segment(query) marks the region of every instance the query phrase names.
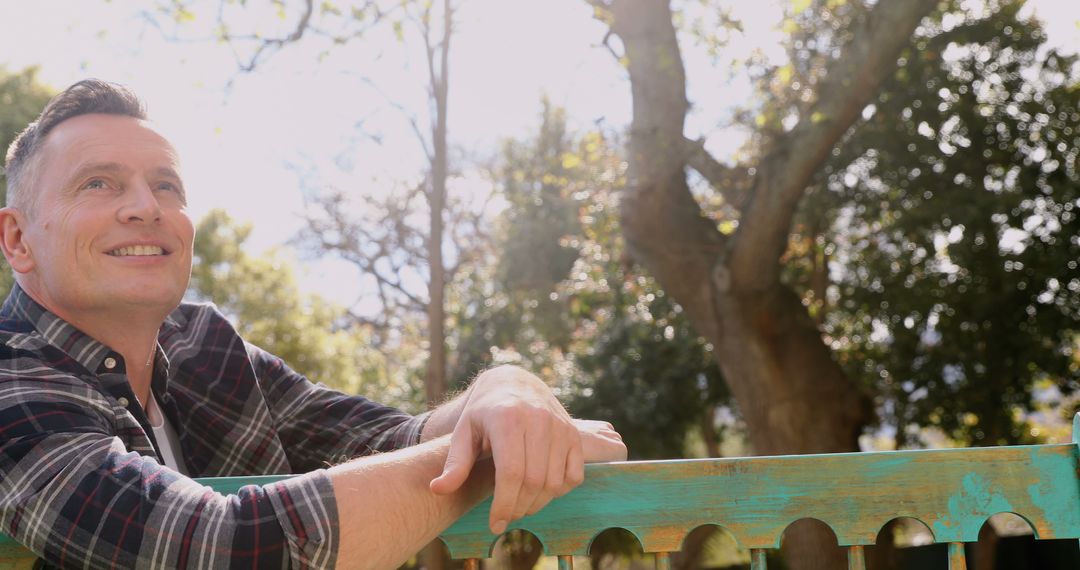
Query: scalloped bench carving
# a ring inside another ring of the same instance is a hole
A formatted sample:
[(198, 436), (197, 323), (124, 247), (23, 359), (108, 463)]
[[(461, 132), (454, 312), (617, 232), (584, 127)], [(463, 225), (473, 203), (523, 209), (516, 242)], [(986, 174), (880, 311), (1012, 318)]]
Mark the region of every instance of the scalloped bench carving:
[[(1002, 512), (1016, 513), (1030, 524), (1037, 539), (1080, 539), (1080, 413), (1074, 420), (1074, 444), (694, 460), (635, 462), (589, 465), (585, 484), (553, 502), (541, 512), (513, 523), (509, 529), (526, 529), (540, 540), (546, 554), (559, 556), (559, 569), (572, 568), (574, 555), (586, 555), (593, 537), (606, 529), (618, 527), (635, 534), (646, 552), (656, 553), (657, 569), (669, 568), (668, 553), (679, 550), (685, 535), (698, 526), (711, 523), (728, 531), (743, 548), (750, 549), (753, 570), (766, 570), (765, 549), (776, 548), (787, 525), (805, 517), (819, 520), (831, 527), (840, 545), (848, 548), (850, 569), (864, 569), (863, 547), (874, 543), (881, 527), (897, 517), (909, 517), (924, 523), (937, 543), (948, 543), (950, 570), (966, 569), (963, 544), (976, 541), (981, 528), (989, 517)], [(440, 536), (453, 558), (466, 559), (466, 568), (479, 568), (479, 559), (489, 557), (497, 537), (486, 529), (490, 499), (465, 515)], [(7, 537), (0, 536), (0, 568), (28, 568), (34, 556)], [(281, 477), (205, 479), (201, 480), (221, 493), (229, 493), (246, 484), (265, 484)]]

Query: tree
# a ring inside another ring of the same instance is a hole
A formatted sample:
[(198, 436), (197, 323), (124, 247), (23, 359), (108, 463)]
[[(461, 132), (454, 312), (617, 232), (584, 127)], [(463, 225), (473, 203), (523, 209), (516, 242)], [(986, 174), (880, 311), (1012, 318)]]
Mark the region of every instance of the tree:
[[(855, 439), (871, 418), (859, 390), (884, 385), (882, 411), (905, 431), (915, 421), (939, 425), (963, 442), (1004, 442), (1022, 439), (1013, 416), (1031, 405), (1031, 385), (1038, 378), (1053, 378), (1064, 392), (1077, 386), (1074, 350), (1077, 316), (1076, 244), (1066, 238), (1074, 227), (1076, 142), (1074, 63), (1056, 53), (1034, 59), (1041, 37), (1034, 25), (1017, 19), (1018, 3), (944, 4), (933, 15), (934, 2), (803, 2), (791, 16), (790, 65), (763, 71), (764, 104), (752, 117), (755, 133), (745, 163), (729, 167), (710, 158), (700, 141), (685, 141), (681, 130), (688, 106), (681, 55), (669, 7), (660, 3), (592, 1), (624, 46), (634, 99), (629, 188), (621, 212), (629, 250), (688, 313), (698, 330), (717, 346), (717, 358), (747, 423), (751, 442), (759, 453), (855, 450)], [(716, 191), (712, 204), (692, 194), (684, 169), (689, 165)], [(796, 563), (812, 559), (804, 550)]]
[(1076, 58), (1041, 49), (1045, 37), (1037, 22), (1019, 18), (1020, 3), (1005, 3), (982, 18), (969, 17), (917, 40), (918, 52), (884, 82), (863, 123), (828, 161), (810, 188), (802, 219), (845, 220), (817, 233), (799, 232), (842, 265), (831, 300), (821, 299), (825, 333), (851, 377), (873, 379), (885, 425), (897, 431), (897, 445), (919, 445), (920, 428), (937, 427), (962, 444), (994, 445), (1032, 442), (1031, 430), (1021, 419), (1034, 408), (1033, 395), (1039, 382), (1068, 395), (1080, 385), (1080, 373), (1074, 355), (1080, 312), (1080, 247), (1076, 209), (1080, 193), (1077, 158), (1080, 147), (1080, 92), (1075, 72)]
[[(630, 146), (628, 190), (622, 202), (622, 226), (630, 253), (653, 273), (667, 292), (684, 307), (698, 330), (713, 342), (720, 365), (751, 431), (751, 440), (757, 453), (815, 452), (852, 450), (868, 417), (868, 407), (828, 351), (797, 295), (781, 281), (781, 262), (795, 210), (814, 173), (858, 116), (878, 85), (894, 66), (899, 51), (908, 46), (913, 30), (935, 2), (883, 2), (867, 10), (850, 35), (842, 53), (819, 79), (816, 98), (789, 133), (776, 133), (754, 169), (743, 169), (752, 179), (750, 192), (741, 197), (728, 177), (739, 176), (707, 156), (702, 145), (686, 140), (682, 133), (687, 107), (684, 73), (670, 9), (665, 3), (618, 1), (596, 4), (623, 42), (635, 101)], [(726, 234), (704, 212), (689, 190), (684, 169), (688, 164), (717, 186), (727, 204), (738, 210), (738, 224)]]
[[(4, 156), (15, 138), (31, 121), (35, 120), (50, 98), (54, 95), (54, 91), (40, 82), (37, 77), (38, 69), (31, 67), (16, 73), (11, 73), (0, 67), (0, 153)], [(11, 271), (5, 260), (0, 259), (0, 296), (6, 297), (13, 283)], [(7, 182), (6, 177), (0, 177), (0, 204), (6, 205)]]
[[(753, 162), (732, 167), (719, 163), (705, 152), (703, 143), (685, 140), (682, 129), (688, 108), (682, 58), (668, 3), (628, 0), (592, 1), (599, 15), (623, 43), (634, 101), (628, 193), (622, 203), (622, 223), (629, 250), (687, 312), (698, 331), (714, 344), (718, 361), (746, 422), (755, 452), (767, 454), (847, 451), (857, 449), (857, 437), (871, 419), (869, 401), (831, 354), (799, 294), (784, 279), (784, 257), (800, 202), (883, 83), (897, 71), (897, 61), (909, 62), (938, 54), (923, 49), (940, 27), (917, 27), (938, 3), (928, 0), (905, 2), (810, 2), (803, 16), (822, 16), (820, 33), (802, 47), (801, 67), (773, 71), (784, 76), (791, 96), (773, 108), (763, 107), (754, 143)], [(689, 188), (685, 169), (688, 165), (711, 184), (733, 217), (725, 226), (710, 218)], [(828, 555), (814, 547), (812, 538), (791, 537), (787, 545), (801, 553), (792, 560), (799, 565), (831, 557), (826, 566), (839, 567), (843, 561), (838, 550)], [(949, 4), (942, 9), (963, 21), (964, 11)], [(802, 72), (798, 82), (790, 80), (796, 71)]]

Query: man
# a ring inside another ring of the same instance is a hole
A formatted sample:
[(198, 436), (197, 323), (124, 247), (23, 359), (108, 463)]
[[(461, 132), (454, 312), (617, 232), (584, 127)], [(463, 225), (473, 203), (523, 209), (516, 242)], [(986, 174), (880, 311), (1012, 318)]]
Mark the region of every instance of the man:
[[(213, 307), (181, 303), (190, 273), (194, 228), (185, 211), (186, 194), (176, 150), (150, 125), (136, 96), (120, 86), (90, 79), (74, 85), (53, 99), (7, 154), (8, 207), (0, 210), (0, 247), (15, 272), (16, 286), (0, 311), (0, 518), (4, 530), (54, 566), (107, 567), (395, 567), (493, 490), (490, 530), (500, 534), (510, 521), (533, 512), (583, 480), (583, 462), (626, 459), (626, 448), (609, 424), (572, 420), (539, 379), (515, 367), (501, 367), (482, 373), (465, 393), (430, 413), (416, 417), (314, 385), (273, 356), (245, 342)], [(268, 474), (303, 473), (282, 482), (223, 497), (193, 482), (189, 477)], [(387, 453), (340, 462), (376, 451)]]

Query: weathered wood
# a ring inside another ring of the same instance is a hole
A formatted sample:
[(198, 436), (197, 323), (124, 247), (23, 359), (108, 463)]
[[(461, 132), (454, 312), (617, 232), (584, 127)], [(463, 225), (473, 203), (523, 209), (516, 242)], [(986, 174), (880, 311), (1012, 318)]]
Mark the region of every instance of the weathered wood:
[(569, 555), (558, 555), (558, 570), (573, 570), (574, 565), (573, 562), (573, 556)]
[(6, 537), (0, 535), (0, 539), (8, 542), (0, 546), (0, 570), (30, 570), (34, 565), (36, 558), (33, 553)]
[[(624, 463), (588, 465), (586, 482), (570, 493), (551, 502), (543, 511), (512, 523), (511, 528), (529, 529), (542, 543), (546, 553), (586, 554), (592, 538), (607, 528), (621, 527), (635, 535), (647, 553), (677, 551), (687, 533), (702, 524), (715, 524), (729, 531), (743, 549), (777, 548), (786, 527), (800, 518), (813, 517), (831, 526), (841, 546), (873, 544), (881, 527), (896, 517), (912, 517), (927, 525), (937, 542), (974, 542), (985, 520), (1000, 512), (1013, 512), (1028, 520), (1038, 538), (1080, 538), (1080, 494), (1078, 444), (1007, 447)], [(496, 538), (487, 530), (488, 501), (464, 516), (441, 536), (453, 557), (487, 556)]]
[(464, 561), (464, 570), (480, 570), (480, 560), (476, 558), (469, 558)]
[(659, 552), (655, 554), (655, 566), (656, 570), (671, 570), (671, 565), (670, 554), (667, 552)]

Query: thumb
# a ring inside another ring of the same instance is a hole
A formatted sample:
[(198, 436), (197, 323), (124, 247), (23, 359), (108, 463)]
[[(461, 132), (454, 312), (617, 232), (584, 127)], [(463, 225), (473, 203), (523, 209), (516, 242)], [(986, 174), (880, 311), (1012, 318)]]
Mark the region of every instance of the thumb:
[(478, 453), (471, 423), (466, 420), (458, 424), (451, 436), (450, 446), (444, 468), (441, 474), (430, 482), (430, 490), (437, 494), (449, 494), (458, 490), (467, 479), (477, 458)]

